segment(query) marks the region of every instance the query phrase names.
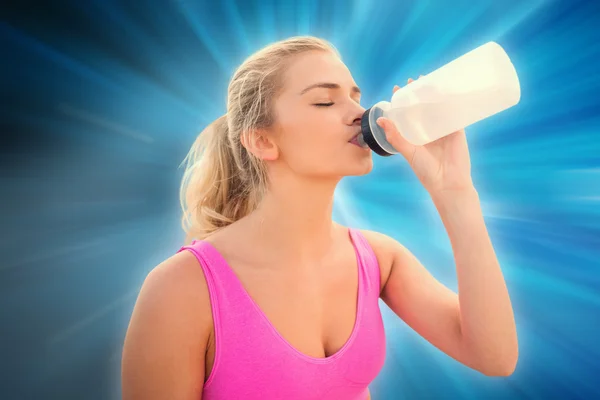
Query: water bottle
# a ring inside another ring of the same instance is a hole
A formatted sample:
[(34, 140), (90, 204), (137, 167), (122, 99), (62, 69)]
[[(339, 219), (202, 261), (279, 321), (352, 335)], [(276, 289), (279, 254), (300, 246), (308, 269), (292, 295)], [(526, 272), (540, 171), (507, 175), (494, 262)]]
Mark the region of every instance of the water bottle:
[(365, 111), (361, 123), (362, 135), (357, 139), (361, 145), (370, 147), (374, 152), (382, 156), (388, 156), (399, 153), (386, 139), (383, 129), (376, 124), (378, 117), (385, 117), (392, 121), (398, 130), (407, 141), (415, 145), (424, 145), (468, 126), (476, 122), (516, 105), (520, 99), (520, 86), (517, 74), (509, 57), (502, 47), (495, 42), (488, 42), (396, 91), (389, 102), (381, 101)]

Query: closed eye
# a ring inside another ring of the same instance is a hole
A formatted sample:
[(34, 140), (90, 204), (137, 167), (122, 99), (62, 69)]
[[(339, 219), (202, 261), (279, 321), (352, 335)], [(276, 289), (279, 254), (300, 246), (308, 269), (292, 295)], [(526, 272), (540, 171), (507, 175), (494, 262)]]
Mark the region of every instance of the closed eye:
[(320, 103), (314, 104), (315, 106), (320, 107), (326, 107), (331, 106), (335, 103), (331, 102), (329, 103)]

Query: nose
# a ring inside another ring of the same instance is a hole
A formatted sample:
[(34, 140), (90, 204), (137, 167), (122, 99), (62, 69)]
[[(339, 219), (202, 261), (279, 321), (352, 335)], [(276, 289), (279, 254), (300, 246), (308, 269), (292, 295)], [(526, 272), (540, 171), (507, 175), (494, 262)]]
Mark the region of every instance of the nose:
[(353, 116), (352, 125), (360, 126), (362, 117), (366, 109), (359, 104), (356, 105), (358, 106), (354, 108), (352, 116)]

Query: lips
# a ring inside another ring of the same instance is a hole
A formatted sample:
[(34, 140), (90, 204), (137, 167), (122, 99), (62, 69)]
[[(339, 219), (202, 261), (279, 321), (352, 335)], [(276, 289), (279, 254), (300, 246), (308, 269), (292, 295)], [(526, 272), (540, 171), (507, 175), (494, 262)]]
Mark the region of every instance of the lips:
[(361, 131), (358, 132), (347, 141), (350, 142), (354, 142), (356, 141), (359, 134), (361, 134)]

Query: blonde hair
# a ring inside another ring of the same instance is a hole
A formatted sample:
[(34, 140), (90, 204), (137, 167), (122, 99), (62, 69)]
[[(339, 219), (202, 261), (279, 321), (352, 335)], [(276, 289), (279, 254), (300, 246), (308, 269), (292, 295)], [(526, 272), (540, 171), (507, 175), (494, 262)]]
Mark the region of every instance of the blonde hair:
[(183, 212), (182, 226), (187, 235), (186, 244), (193, 238), (201, 239), (251, 213), (258, 205), (267, 188), (267, 176), (265, 164), (242, 146), (241, 136), (250, 134), (257, 129), (268, 128), (274, 121), (273, 103), (283, 85), (282, 76), (289, 61), (294, 56), (307, 51), (317, 50), (330, 52), (340, 57), (339, 53), (333, 45), (325, 40), (309, 36), (300, 36), (273, 43), (255, 53), (245, 60), (233, 75), (228, 88), (227, 113), (216, 120), (200, 133), (182, 163), (186, 165), (180, 188), (180, 199)]

